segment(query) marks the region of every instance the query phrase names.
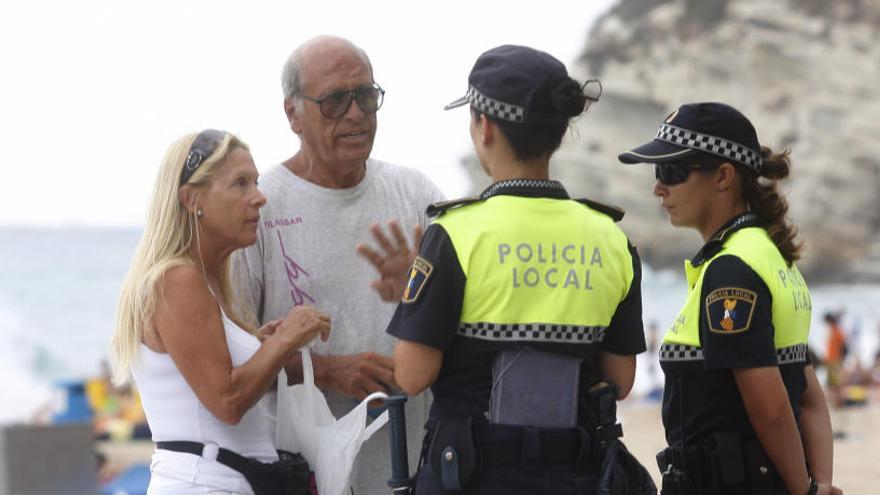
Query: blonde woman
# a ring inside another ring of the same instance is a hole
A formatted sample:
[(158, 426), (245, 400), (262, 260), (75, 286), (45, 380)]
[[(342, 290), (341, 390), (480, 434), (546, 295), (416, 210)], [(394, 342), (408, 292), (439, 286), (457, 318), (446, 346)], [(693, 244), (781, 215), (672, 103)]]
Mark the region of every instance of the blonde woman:
[(142, 239), (126, 279), (119, 302), (117, 326), (112, 341), (116, 367), (115, 381), (122, 383), (132, 374), (140, 391), (147, 419), (157, 446), (152, 463), (151, 494), (174, 493), (308, 493), (308, 472), (301, 458), (285, 455), (281, 460), (274, 448), (270, 418), (259, 401), (272, 386), (283, 365), (296, 350), (318, 336), (326, 341), (330, 328), (329, 318), (311, 307), (297, 307), (282, 320), (275, 321), (254, 332), (234, 313), (228, 282), (230, 252), (255, 243), (260, 209), (267, 201), (257, 188), (257, 171), (246, 144), (227, 132), (210, 129), (180, 138), (168, 149), (161, 166)]

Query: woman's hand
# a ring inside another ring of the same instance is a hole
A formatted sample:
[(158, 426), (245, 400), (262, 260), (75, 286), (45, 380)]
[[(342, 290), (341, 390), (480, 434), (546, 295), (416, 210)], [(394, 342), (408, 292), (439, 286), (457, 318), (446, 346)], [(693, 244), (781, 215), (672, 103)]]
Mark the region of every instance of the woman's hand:
[(256, 336), (260, 339), (261, 342), (276, 332), (278, 325), (285, 321), (282, 319), (277, 319), (267, 323), (258, 329)]
[(281, 321), (274, 328), (273, 337), (282, 341), (289, 351), (297, 350), (318, 336), (324, 341), (328, 340), (331, 327), (330, 317), (311, 306), (297, 306)]

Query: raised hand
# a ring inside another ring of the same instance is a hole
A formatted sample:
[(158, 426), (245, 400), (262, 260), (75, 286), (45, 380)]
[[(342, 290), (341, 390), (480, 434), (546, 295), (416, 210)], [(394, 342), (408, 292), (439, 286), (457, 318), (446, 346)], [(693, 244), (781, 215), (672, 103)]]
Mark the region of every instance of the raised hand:
[(409, 269), (418, 252), (423, 233), (422, 225), (416, 225), (413, 229), (413, 244), (409, 245), (399, 223), (395, 220), (390, 220), (387, 225), (391, 234), (391, 238), (385, 233), (379, 224), (371, 224), (370, 230), (375, 240), (381, 248), (381, 252), (363, 243), (358, 244), (356, 248), (357, 252), (371, 263), (379, 273), (379, 277), (371, 282), (371, 286), (385, 302), (398, 302), (402, 296), (406, 286)]

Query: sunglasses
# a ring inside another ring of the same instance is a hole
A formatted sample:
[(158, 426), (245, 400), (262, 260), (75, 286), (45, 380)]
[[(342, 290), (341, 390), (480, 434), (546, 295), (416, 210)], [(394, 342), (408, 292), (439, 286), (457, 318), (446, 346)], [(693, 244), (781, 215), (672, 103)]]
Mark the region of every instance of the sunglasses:
[(716, 167), (716, 165), (705, 165), (701, 164), (691, 165), (672, 162), (655, 163), (655, 178), (662, 184), (668, 186), (676, 185), (685, 182), (689, 177), (692, 170), (707, 170)]
[(342, 117), (349, 109), (353, 101), (356, 101), (359, 108), (364, 114), (371, 114), (376, 112), (382, 106), (385, 91), (374, 82), (372, 85), (362, 86), (353, 90), (337, 91), (318, 99), (313, 98), (300, 94), (300, 97), (318, 104), (321, 112), (324, 117), (330, 119), (336, 119)]
[(216, 151), (219, 145), (226, 136), (226, 132), (214, 129), (205, 129), (198, 134), (195, 139), (190, 148), (182, 169), (179, 183), (182, 185), (188, 181), (202, 163)]

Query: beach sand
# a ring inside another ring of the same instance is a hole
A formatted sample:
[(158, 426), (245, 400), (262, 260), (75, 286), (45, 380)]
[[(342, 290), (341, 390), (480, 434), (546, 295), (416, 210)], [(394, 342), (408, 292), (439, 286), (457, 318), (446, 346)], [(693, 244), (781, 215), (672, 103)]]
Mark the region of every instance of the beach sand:
[[(837, 432), (843, 432), (846, 436), (834, 440), (834, 480), (836, 485), (841, 487), (847, 495), (872, 495), (880, 493), (880, 406), (880, 394), (875, 394), (871, 402), (872, 406), (853, 407), (832, 411), (833, 428)], [(619, 416), (624, 428), (624, 442), (632, 453), (643, 463), (659, 485), (660, 474), (654, 459), (657, 452), (666, 446), (660, 415), (660, 403), (636, 399), (631, 402), (624, 402), (619, 409)], [(118, 442), (107, 441), (97, 443), (97, 449), (108, 457), (108, 467), (117, 472), (134, 463), (149, 463), (153, 448), (152, 442), (146, 441)]]
[[(871, 406), (851, 407), (832, 411), (832, 425), (835, 432), (842, 432), (845, 436), (834, 440), (834, 483), (843, 489), (846, 495), (872, 495), (880, 493), (880, 406), (880, 396), (875, 396)], [(660, 404), (656, 402), (638, 402), (622, 405), (619, 410), (619, 416), (624, 428), (623, 440), (629, 449), (647, 468), (659, 486), (660, 473), (654, 460), (656, 452), (665, 447), (665, 441), (660, 415)]]

